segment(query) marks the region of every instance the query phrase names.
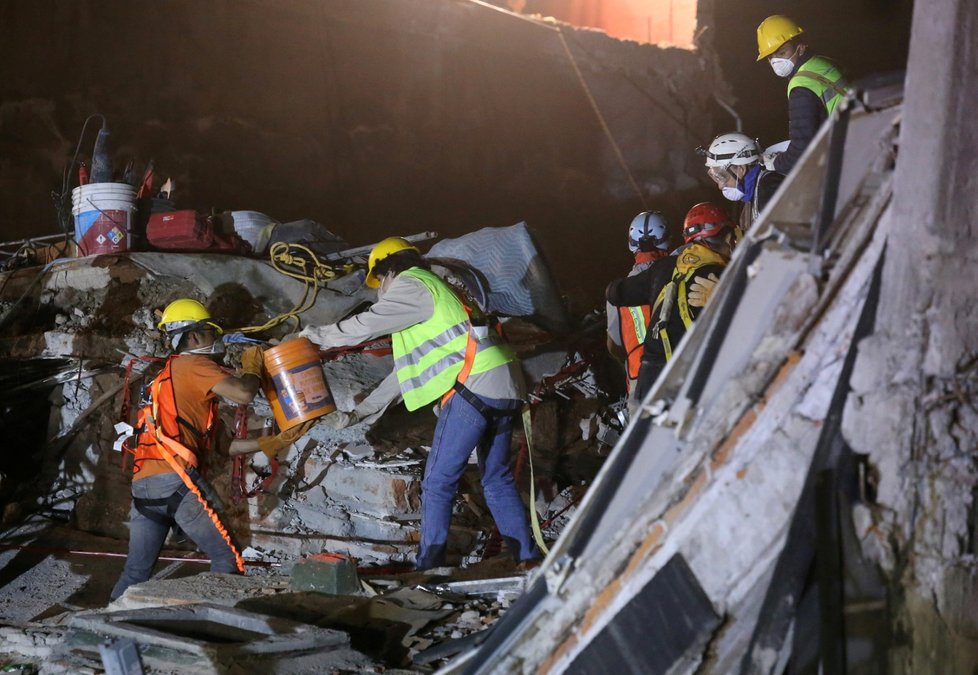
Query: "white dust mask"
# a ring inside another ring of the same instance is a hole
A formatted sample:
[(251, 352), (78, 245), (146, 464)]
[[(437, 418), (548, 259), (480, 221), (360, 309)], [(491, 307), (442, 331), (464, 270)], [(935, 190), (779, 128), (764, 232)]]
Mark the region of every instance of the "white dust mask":
[(769, 60), (774, 73), (778, 76), (783, 78), (790, 76), (794, 69), (794, 64), (792, 60), (778, 57), (774, 57)]
[(736, 186), (731, 186), (729, 187), (723, 187), (721, 191), (723, 195), (727, 200), (734, 201), (739, 201), (743, 199), (746, 194)]

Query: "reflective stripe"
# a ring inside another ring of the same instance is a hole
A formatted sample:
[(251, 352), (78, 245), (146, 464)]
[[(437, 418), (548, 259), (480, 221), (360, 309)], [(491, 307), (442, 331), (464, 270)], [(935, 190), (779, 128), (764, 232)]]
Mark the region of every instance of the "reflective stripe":
[(646, 318), (642, 310), (642, 307), (627, 307), (628, 310), (631, 316), (636, 337), (639, 343), (644, 342), (646, 335)]
[(465, 356), (471, 333), (476, 350), (469, 372), (473, 374), (482, 373), (515, 360), (513, 353), (498, 341), (498, 337), (482, 326), (471, 327), (471, 322), (465, 307), (455, 291), (436, 275), (427, 270), (415, 267), (400, 274), (418, 280), (431, 294), (434, 305), (433, 313), (428, 319), (392, 334), (392, 349), (397, 366), (395, 370), (407, 410), (415, 410), (440, 398), (453, 387), (465, 367)]
[(787, 92), (789, 97), (793, 89), (800, 86), (813, 92), (822, 102), (830, 115), (841, 101), (846, 91), (845, 81), (837, 67), (829, 60), (820, 56), (814, 56), (803, 64), (789, 81)]
[(422, 360), (425, 355), (435, 349), (443, 347), (451, 342), (461, 336), (466, 335), (468, 328), (468, 321), (454, 325), (440, 334), (424, 342), (407, 353), (400, 356), (395, 359), (395, 364), (398, 369), (416, 364)]
[[(399, 378), (402, 390), (412, 390), (422, 387), (429, 381), (451, 366), (464, 361), (464, 349), (462, 352), (454, 351), (434, 363), (429, 365), (419, 374), (401, 380), (399, 371)], [(489, 336), (481, 340), (477, 340), (476, 353), (482, 352), (490, 348), (499, 346), (502, 342), (493, 336)]]

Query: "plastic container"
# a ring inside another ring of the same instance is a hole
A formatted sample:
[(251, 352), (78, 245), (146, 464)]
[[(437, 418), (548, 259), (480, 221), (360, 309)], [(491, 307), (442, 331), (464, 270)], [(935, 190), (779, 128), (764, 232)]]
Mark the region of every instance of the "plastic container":
[(309, 420), (315, 419), (336, 410), (335, 404), (324, 375), (318, 349), (307, 338), (297, 338), (264, 351), (264, 364), (268, 375), (263, 384), (265, 394), (268, 399), (280, 430), (284, 431)]
[(268, 215), (255, 211), (231, 211), (234, 230), (239, 236), (250, 244), (254, 255), (263, 255), (267, 250), (271, 233), (279, 223)]
[(131, 233), (136, 201), (136, 189), (126, 183), (91, 183), (75, 188), (72, 192), (72, 214), (74, 218), (75, 236), (81, 256), (124, 252), (130, 250)]

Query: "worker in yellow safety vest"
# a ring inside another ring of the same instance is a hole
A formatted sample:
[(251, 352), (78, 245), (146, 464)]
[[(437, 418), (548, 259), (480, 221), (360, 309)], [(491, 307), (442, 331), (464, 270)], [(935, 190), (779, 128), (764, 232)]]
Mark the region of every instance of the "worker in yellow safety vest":
[[(610, 354), (624, 363), (626, 374), (626, 390), (630, 399), (637, 382), (651, 310), (651, 306), (647, 303), (630, 306), (616, 307), (607, 302), (607, 344)], [(662, 213), (657, 211), (645, 211), (634, 217), (629, 226), (628, 235), (628, 246), (635, 259), (628, 277), (638, 275), (659, 259), (667, 256), (671, 247), (667, 223)]]
[(787, 90), (789, 105), (789, 145), (781, 154), (765, 157), (766, 168), (787, 175), (796, 163), (815, 135), (821, 125), (832, 113), (847, 93), (845, 81), (838, 67), (828, 58), (808, 53), (808, 46), (800, 36), (805, 32), (793, 19), (782, 15), (774, 15), (766, 18), (757, 28), (758, 61), (766, 59), (777, 76), (789, 79)]
[[(420, 542), (416, 565), (419, 570), (445, 565), (454, 495), (472, 450), (476, 450), (486, 501), (502, 536), (515, 560), (523, 567), (532, 566), (541, 555), (531, 536), (526, 510), (518, 492), (509, 466), (511, 438), (514, 420), (519, 418), (525, 387), (518, 359), (497, 331), (451, 287), (433, 272), (417, 248), (401, 237), (390, 237), (378, 243), (369, 254), (366, 285), (378, 289), (378, 301), (365, 311), (331, 325), (306, 327), (298, 334), (325, 348), (348, 346), (391, 334), (395, 370), (388, 382), (395, 379), (405, 406), (410, 412), (440, 401), (441, 407), (422, 482)], [(335, 429), (357, 421), (357, 414), (333, 413), (324, 420)]]
[(134, 460), (129, 548), (123, 573), (110, 594), (115, 600), (131, 585), (149, 580), (169, 530), (178, 527), (208, 556), (213, 572), (240, 573), (244, 571), (243, 560), (220, 516), (221, 500), (200, 474), (198, 468), (212, 441), (218, 395), (240, 404), (250, 403), (260, 388), (261, 351), (252, 347), (242, 355), (242, 375), (236, 376), (216, 362), (224, 353), (224, 343), (220, 337), (221, 330), (201, 303), (186, 297), (170, 303), (163, 312), (158, 327), (162, 330), (173, 353), (148, 387), (135, 432)]

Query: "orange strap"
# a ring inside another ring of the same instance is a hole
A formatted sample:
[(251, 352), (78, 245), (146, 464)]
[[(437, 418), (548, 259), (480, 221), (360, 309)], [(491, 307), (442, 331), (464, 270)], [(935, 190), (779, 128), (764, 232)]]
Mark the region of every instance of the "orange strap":
[[(467, 335), (467, 341), (462, 368), (456, 380), (459, 385), (464, 384), (469, 376), (475, 361), (477, 350), (477, 343), (473, 336), (473, 327), (471, 319), (472, 312), (469, 306), (459, 298), (461, 304), (469, 320), (469, 329)], [(455, 389), (451, 388), (441, 399), (441, 406), (445, 406), (455, 393)]]
[(181, 464), (176, 459), (177, 455), (186, 460), (188, 453), (193, 459), (192, 466), (196, 466), (196, 458), (190, 450), (177, 441), (162, 434), (155, 424), (155, 420), (148, 420), (148, 430), (156, 440), (158, 450), (163, 458), (174, 472), (179, 476), (186, 487), (197, 497), (203, 508), (234, 555), (236, 567), (239, 573), (244, 574), (244, 561), (238, 549), (232, 541), (229, 533), (214, 510)]

